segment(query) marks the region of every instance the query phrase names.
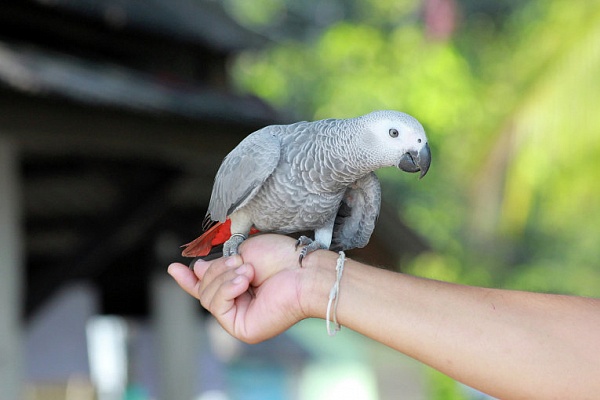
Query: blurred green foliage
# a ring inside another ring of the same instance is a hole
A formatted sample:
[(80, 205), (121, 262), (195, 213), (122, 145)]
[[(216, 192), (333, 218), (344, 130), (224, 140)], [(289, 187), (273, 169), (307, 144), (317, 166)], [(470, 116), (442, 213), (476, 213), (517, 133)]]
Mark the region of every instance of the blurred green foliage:
[[(232, 68), (240, 87), (256, 94), (295, 118), (312, 119), (355, 116), (377, 109), (397, 109), (412, 114), (422, 122), (428, 133), (434, 159), (429, 174), (421, 181), (390, 168), (379, 172), (387, 202), (395, 204), (402, 219), (431, 243), (432, 251), (404, 262), (401, 269), (418, 275), (469, 284), (600, 297), (600, 2), (549, 0), (508, 1), (458, 0), (458, 27), (448, 39), (432, 38), (424, 22), (423, 1), (413, 0), (329, 1), (329, 11), (340, 8), (345, 12), (330, 12), (327, 22), (293, 40), (293, 35), (276, 35), (290, 21), (290, 13), (311, 19), (310, 12), (287, 0), (263, 0), (263, 18), (252, 16), (245, 22), (273, 37), (284, 37), (268, 50), (243, 54)], [(430, 370), (431, 398), (464, 398), (464, 394), (450, 379)], [(228, 0), (230, 7), (242, 11), (244, 0)], [(316, 10), (323, 2), (312, 0), (306, 3)]]
[[(244, 53), (232, 68), (239, 85), (298, 118), (312, 119), (355, 116), (377, 109), (398, 109), (412, 114), (422, 122), (428, 132), (434, 157), (429, 175), (419, 182), (392, 169), (380, 172), (388, 201), (396, 202), (401, 217), (430, 242), (434, 251), (407, 262), (403, 269), (419, 275), (467, 283), (530, 290), (600, 296), (600, 54), (600, 2), (592, 1), (539, 0), (504, 4), (500, 11), (490, 2), (459, 1), (458, 29), (446, 40), (432, 38), (424, 27), (420, 0), (346, 2), (347, 18), (338, 18), (308, 40), (284, 39), (265, 51)], [(254, 24), (265, 23), (286, 8), (284, 0), (263, 1), (266, 19), (251, 17)]]

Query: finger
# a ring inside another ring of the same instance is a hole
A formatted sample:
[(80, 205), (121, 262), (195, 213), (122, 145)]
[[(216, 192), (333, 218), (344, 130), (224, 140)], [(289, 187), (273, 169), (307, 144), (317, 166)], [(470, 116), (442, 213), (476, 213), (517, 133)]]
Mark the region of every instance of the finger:
[(196, 258), (193, 263), (191, 263), (189, 268), (194, 273), (197, 278), (201, 280), (204, 276), (207, 270), (211, 265), (212, 263), (204, 260), (200, 258)]
[(214, 294), (215, 288), (219, 286), (224, 280), (228, 279), (226, 273), (240, 267), (242, 263), (241, 257), (237, 256), (231, 256), (233, 257), (221, 258), (210, 261), (205, 261), (199, 258), (196, 262), (193, 269), (196, 276), (200, 281), (200, 294), (205, 293), (205, 296), (212, 297)]
[(191, 262), (189, 263), (189, 267), (193, 272), (195, 264), (198, 260), (202, 260), (202, 257), (196, 257), (194, 258), (193, 258)]
[(216, 310), (214, 306), (215, 302), (221, 301), (224, 297), (228, 300), (232, 300), (248, 289), (250, 283), (254, 276), (254, 270), (250, 265), (244, 264), (235, 268), (236, 264), (232, 262), (230, 269), (218, 268), (214, 269), (222, 271), (220, 274), (209, 279), (207, 277), (212, 272), (213, 266), (211, 266), (202, 279), (200, 287), (200, 301), (205, 308), (212, 312)]
[(209, 261), (198, 258), (193, 265), (192, 269), (199, 280), (210, 280), (226, 271), (239, 267), (243, 264), (242, 258), (238, 255), (227, 257), (225, 257)]
[(250, 286), (250, 279), (244, 275), (237, 275), (232, 279), (224, 282), (218, 289), (210, 300), (207, 308), (228, 330), (232, 329), (235, 321), (235, 313), (239, 312), (239, 307), (249, 302), (251, 297), (247, 290)]
[(181, 288), (189, 294), (197, 299), (200, 299), (200, 281), (196, 275), (186, 266), (182, 264), (178, 263), (173, 263), (169, 265), (167, 272), (168, 272), (174, 279)]

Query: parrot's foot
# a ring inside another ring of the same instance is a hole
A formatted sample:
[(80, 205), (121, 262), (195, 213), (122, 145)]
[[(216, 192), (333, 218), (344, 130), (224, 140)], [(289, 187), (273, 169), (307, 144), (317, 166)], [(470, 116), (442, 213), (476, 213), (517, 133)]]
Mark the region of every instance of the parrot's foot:
[(296, 243), (296, 250), (299, 246), (303, 246), (299, 256), (299, 260), (300, 266), (302, 266), (302, 262), (305, 257), (310, 253), (316, 250), (321, 249), (327, 249), (319, 241), (313, 240), (306, 236), (300, 236)]
[(235, 233), (223, 244), (223, 256), (226, 257), (238, 254), (238, 248), (241, 243), (248, 238), (244, 235), (239, 233)]

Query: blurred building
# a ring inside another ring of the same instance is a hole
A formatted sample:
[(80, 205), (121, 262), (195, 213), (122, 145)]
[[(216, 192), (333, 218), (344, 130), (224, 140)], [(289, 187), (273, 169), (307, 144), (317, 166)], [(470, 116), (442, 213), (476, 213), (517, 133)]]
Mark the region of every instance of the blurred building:
[[(0, 5), (0, 255), (0, 327), (1, 347), (0, 378), (1, 387), (25, 380), (31, 384), (28, 393), (35, 399), (39, 390), (60, 392), (57, 386), (85, 392), (85, 382), (91, 378), (90, 321), (98, 315), (125, 316), (125, 354), (135, 360), (125, 372), (130, 382), (139, 381), (152, 396), (192, 393), (224, 385), (218, 371), (224, 356), (216, 357), (200, 343), (207, 330), (198, 305), (178, 290), (164, 272), (169, 262), (180, 260), (179, 245), (197, 236), (208, 203), (214, 175), (224, 155), (250, 132), (270, 123), (287, 121), (258, 99), (236, 93), (227, 76), (227, 62), (239, 51), (268, 44), (264, 38), (238, 26), (214, 1), (52, 0), (4, 0)], [(426, 246), (398, 221), (395, 212), (385, 208), (372, 245), (356, 255), (384, 265), (396, 265), (403, 254), (421, 252)], [(286, 335), (262, 347), (265, 387), (289, 381), (283, 378), (309, 357), (306, 349)], [(11, 398), (18, 398), (20, 391), (3, 392)], [(235, 376), (246, 377), (243, 367)]]

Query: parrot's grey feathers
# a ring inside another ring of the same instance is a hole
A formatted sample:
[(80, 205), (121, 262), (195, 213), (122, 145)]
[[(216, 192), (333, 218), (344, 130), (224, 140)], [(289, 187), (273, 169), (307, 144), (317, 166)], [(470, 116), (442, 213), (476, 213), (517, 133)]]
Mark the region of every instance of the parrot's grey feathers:
[[(225, 222), (229, 218), (230, 230), (224, 253), (228, 255), (235, 254), (240, 241), (249, 235), (253, 228), (265, 232), (290, 233), (311, 230), (315, 232), (315, 240), (302, 251), (304, 255), (318, 248), (336, 248), (344, 250), (366, 246), (372, 233), (379, 213), (381, 198), (381, 188), (374, 171), (380, 168), (394, 166), (406, 172), (421, 172), (421, 177), (427, 173), (432, 158), (424, 129), (416, 119), (399, 111), (384, 110), (349, 119), (332, 119), (266, 127), (251, 134), (229, 153), (217, 172), (205, 222), (208, 228), (213, 221)], [(200, 249), (210, 248), (212, 243), (201, 243)]]
[(239, 196), (239, 200), (231, 205), (227, 211), (227, 215), (230, 215), (252, 198), (252, 197), (257, 190), (259, 186), (262, 182), (255, 181), (248, 187), (246, 191)]
[(280, 139), (272, 133), (274, 126), (269, 126), (253, 133), (247, 137), (227, 155), (217, 172), (207, 215), (214, 221), (224, 222), (228, 216), (247, 203), (256, 193), (264, 182), (272, 173), (279, 162), (281, 147)]
[(338, 250), (354, 248), (361, 248), (366, 246), (373, 231), (379, 214), (381, 201), (381, 189), (379, 181), (377, 177), (374, 173), (370, 173), (349, 186), (346, 191), (336, 217), (331, 248), (333, 250)]

